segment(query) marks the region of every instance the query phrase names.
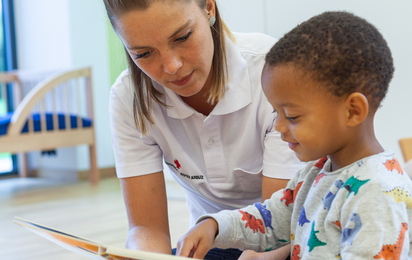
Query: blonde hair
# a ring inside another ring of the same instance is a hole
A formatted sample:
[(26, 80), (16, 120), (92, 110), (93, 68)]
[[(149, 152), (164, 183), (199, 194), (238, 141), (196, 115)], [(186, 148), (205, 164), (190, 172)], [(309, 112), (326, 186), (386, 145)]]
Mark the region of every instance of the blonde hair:
[[(167, 108), (166, 104), (160, 100), (162, 93), (155, 89), (150, 78), (136, 65), (126, 50), (126, 54), (129, 66), (129, 70), (134, 87), (133, 108), (134, 119), (136, 127), (144, 136), (148, 130), (148, 123), (155, 124), (151, 112), (152, 99)], [(223, 96), (225, 92), (225, 86), (228, 80), (227, 65), (225, 42), (225, 35), (235, 42), (234, 37), (227, 26), (222, 19), (216, 6), (215, 14), (216, 22), (211, 28), (214, 46), (214, 51), (212, 65), (212, 79), (207, 102), (213, 104), (218, 102)], [(109, 19), (114, 30), (116, 31), (115, 23), (118, 18), (130, 11), (146, 9), (156, 0), (103, 0)], [(205, 10), (207, 6), (206, 0), (195, 0), (200, 8)], [(182, 0), (188, 2), (194, 0)]]

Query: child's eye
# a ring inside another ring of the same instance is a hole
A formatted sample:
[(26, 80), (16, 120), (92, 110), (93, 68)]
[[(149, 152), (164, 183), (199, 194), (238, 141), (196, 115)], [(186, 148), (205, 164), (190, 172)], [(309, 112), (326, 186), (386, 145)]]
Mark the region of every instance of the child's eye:
[(193, 32), (191, 30), (189, 33), (184, 36), (180, 37), (175, 40), (177, 42), (183, 42), (185, 41), (190, 37)]
[(295, 117), (286, 117), (287, 120), (292, 121), (296, 120), (298, 117), (297, 116)]
[(148, 56), (151, 52), (149, 51), (147, 52), (145, 52), (141, 54), (137, 54), (135, 55), (135, 59), (140, 59)]

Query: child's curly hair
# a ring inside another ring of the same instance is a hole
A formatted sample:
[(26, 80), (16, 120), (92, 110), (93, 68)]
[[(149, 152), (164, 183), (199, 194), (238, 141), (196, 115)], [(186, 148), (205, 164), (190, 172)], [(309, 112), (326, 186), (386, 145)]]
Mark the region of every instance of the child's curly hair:
[(326, 12), (312, 18), (296, 27), (279, 40), (272, 48), (266, 56), (266, 63), (273, 67), (281, 65), (292, 65), (301, 68), (310, 74), (314, 80), (324, 83), (329, 92), (340, 97), (356, 92), (361, 92), (367, 97), (372, 109), (376, 110), (385, 96), (394, 71), (393, 61), (390, 49), (383, 37), (375, 27), (367, 21), (348, 12)]

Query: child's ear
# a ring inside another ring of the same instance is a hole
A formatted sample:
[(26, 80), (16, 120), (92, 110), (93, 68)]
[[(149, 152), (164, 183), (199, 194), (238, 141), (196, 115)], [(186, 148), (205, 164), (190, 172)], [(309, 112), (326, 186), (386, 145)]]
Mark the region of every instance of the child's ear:
[(351, 94), (346, 98), (345, 104), (347, 108), (347, 125), (353, 127), (358, 125), (364, 121), (368, 114), (369, 110), (369, 106), (367, 98), (361, 93), (357, 92), (355, 92)]

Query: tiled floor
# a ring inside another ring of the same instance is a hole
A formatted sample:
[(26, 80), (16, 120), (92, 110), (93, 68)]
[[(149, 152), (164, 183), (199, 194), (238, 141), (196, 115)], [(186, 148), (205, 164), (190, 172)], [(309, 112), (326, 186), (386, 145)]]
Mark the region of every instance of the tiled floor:
[[(63, 183), (56, 181), (36, 179), (12, 179), (0, 180), (0, 259), (15, 260), (25, 259), (38, 260), (44, 260), (89, 259), (68, 251), (19, 226), (12, 223), (14, 217), (17, 216), (82, 237), (108, 245), (124, 247), (127, 233), (127, 220), (118, 179), (114, 178), (102, 179), (98, 186), (90, 186), (88, 182), (72, 183)], [(169, 181), (167, 185), (169, 212), (169, 218), (172, 241), (172, 246), (175, 246), (177, 241), (189, 228), (189, 215), (182, 188), (173, 181)]]

